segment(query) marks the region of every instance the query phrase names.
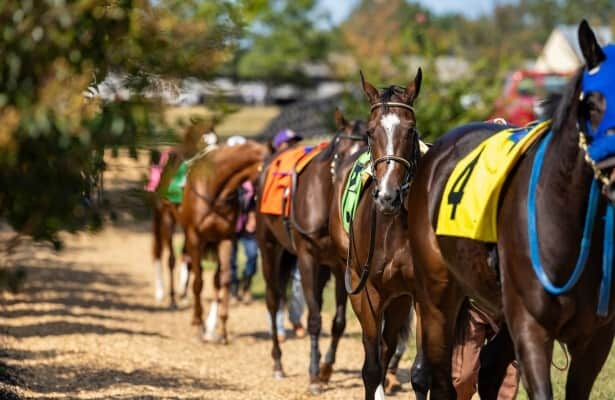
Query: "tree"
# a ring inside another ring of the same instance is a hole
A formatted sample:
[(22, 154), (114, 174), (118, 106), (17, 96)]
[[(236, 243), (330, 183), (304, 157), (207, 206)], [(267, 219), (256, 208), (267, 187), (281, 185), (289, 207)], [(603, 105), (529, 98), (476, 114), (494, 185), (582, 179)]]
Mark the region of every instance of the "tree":
[(246, 35), (246, 45), (238, 55), (237, 62), (237, 72), (239, 77), (246, 79), (255, 79), (262, 80), (270, 84), (281, 82), (292, 82), (302, 84), (308, 83), (302, 67), (304, 63), (325, 60), (328, 54), (330, 39), (329, 33), (314, 26), (320, 21), (327, 18), (326, 14), (316, 13), (316, 0), (266, 0), (261, 12), (256, 14)]
[[(125, 146), (134, 150), (139, 140), (156, 134), (157, 103), (143, 98), (139, 93), (161, 77), (211, 76), (217, 66), (228, 59), (243, 27), (243, 12), (249, 12), (256, 2), (227, 0), (211, 1), (84, 0), (66, 2), (21, 0), (7, 0), (0, 3), (0, 55), (0, 125), (0, 217), (5, 219), (20, 233), (51, 241), (58, 245), (57, 232), (62, 229), (74, 230), (99, 226), (101, 219), (91, 194), (103, 166), (102, 155), (105, 148)], [(131, 99), (107, 104), (96, 97), (83, 96), (94, 82), (104, 78), (111, 71), (120, 71), (135, 94)]]

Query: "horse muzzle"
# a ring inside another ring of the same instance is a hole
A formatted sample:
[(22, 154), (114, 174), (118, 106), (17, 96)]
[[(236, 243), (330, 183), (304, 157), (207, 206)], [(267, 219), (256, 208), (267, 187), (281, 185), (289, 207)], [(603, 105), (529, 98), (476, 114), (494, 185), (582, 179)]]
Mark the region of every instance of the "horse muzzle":
[(395, 215), (400, 211), (402, 203), (402, 197), (401, 190), (397, 189), (392, 190), (376, 190), (374, 193), (374, 198), (377, 207), (380, 212), (386, 215)]

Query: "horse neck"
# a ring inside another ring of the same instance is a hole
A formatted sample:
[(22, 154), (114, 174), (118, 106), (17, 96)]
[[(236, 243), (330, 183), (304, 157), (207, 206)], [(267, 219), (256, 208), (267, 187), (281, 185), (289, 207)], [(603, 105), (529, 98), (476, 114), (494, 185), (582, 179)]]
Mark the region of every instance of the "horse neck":
[[(561, 227), (564, 222), (567, 227), (568, 233), (561, 231), (561, 234), (567, 237), (569, 233), (581, 235), (583, 228), (592, 178), (591, 170), (586, 163), (582, 151), (578, 145), (578, 133), (576, 122), (573, 117), (553, 130), (551, 141), (547, 149), (537, 189), (537, 211), (540, 223), (550, 224), (554, 227)], [(577, 115), (575, 111), (572, 115)]]
[(244, 158), (239, 163), (235, 162), (236, 158), (231, 160), (231, 165), (227, 165), (223, 162), (218, 170), (227, 172), (222, 174), (214, 180), (211, 190), (212, 196), (224, 198), (228, 196), (238, 189), (241, 184), (247, 180), (254, 180), (256, 177), (261, 164), (261, 156), (248, 156)]

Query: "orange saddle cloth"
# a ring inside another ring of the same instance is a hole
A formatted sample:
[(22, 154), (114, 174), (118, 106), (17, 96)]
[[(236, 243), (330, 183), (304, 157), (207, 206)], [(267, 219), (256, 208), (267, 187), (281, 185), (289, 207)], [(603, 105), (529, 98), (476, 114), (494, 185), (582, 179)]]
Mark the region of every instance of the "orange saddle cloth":
[(282, 215), (284, 207), (284, 215), (288, 216), (290, 211), (290, 201), (285, 201), (285, 198), (290, 198), (290, 194), (293, 172), (298, 174), (308, 165), (310, 161), (322, 151), (328, 144), (328, 142), (323, 142), (316, 146), (297, 146), (281, 153), (273, 159), (268, 168), (267, 174), (260, 202), (260, 212), (265, 214)]

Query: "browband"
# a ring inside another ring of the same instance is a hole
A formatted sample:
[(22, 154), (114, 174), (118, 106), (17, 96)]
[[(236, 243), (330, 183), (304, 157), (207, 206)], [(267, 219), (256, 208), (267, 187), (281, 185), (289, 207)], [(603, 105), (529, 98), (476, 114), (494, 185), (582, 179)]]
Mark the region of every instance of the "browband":
[(415, 111), (413, 107), (407, 104), (399, 102), (380, 102), (373, 104), (370, 109), (370, 112), (374, 110), (375, 108), (383, 106), (396, 107), (406, 108), (407, 109), (413, 112)]

